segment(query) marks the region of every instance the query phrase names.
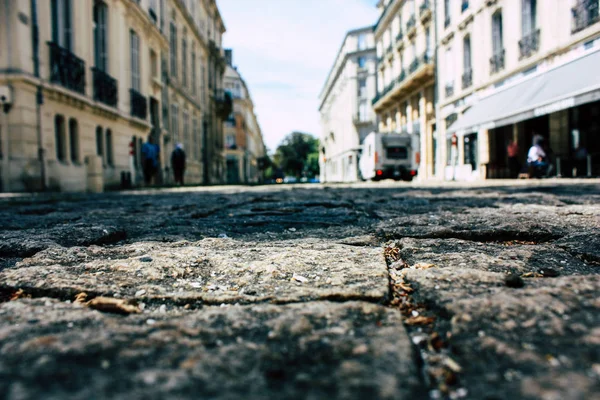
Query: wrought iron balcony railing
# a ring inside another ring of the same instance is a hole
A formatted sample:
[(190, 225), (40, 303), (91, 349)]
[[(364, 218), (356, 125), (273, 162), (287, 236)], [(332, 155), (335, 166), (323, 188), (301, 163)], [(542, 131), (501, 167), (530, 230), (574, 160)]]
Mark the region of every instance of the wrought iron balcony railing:
[(462, 88), (465, 89), (471, 86), (473, 82), (473, 72), (472, 68), (466, 68), (462, 76)]
[(502, 49), (490, 58), (490, 73), (493, 74), (498, 72), (504, 69), (505, 63), (505, 51), (506, 50)]
[(519, 55), (520, 53), (519, 59), (528, 58), (539, 50), (540, 30), (541, 29), (537, 29), (530, 34), (523, 37), (519, 42)]
[(454, 94), (454, 83), (447, 83), (445, 86), (445, 90), (446, 98), (452, 97)]
[(380, 93), (377, 93), (373, 99), (372, 100), (372, 105), (376, 104), (381, 98), (382, 97)]
[(419, 9), (420, 16), (423, 17), (423, 16), (426, 12), (431, 10), (431, 8), (429, 0), (423, 0), (423, 1), (420, 6)]
[(444, 27), (446, 28), (450, 25), (451, 21), (451, 19), (449, 15), (446, 15), (444, 21)]
[(131, 114), (131, 115), (144, 120), (147, 118), (147, 100), (145, 96), (133, 89), (130, 89)]
[(393, 44), (391, 44), (387, 47), (386, 52), (388, 55), (391, 51), (392, 53), (393, 48)]
[(68, 89), (81, 94), (85, 94), (85, 62), (76, 56), (70, 51), (57, 45), (55, 42), (48, 42), (50, 53), (50, 82), (58, 84)]
[(397, 80), (398, 85), (406, 79), (406, 71), (403, 69), (402, 69)]
[(461, 12), (462, 12), (466, 11), (469, 7), (469, 0), (462, 0), (461, 7)]
[(572, 8), (573, 23), (572, 26), (572, 33), (578, 32), (599, 21), (600, 21), (599, 10), (599, 4), (597, 0), (579, 0), (576, 6)]
[(112, 107), (116, 107), (118, 102), (117, 80), (113, 78), (108, 74), (96, 68), (92, 68), (93, 80), (93, 94), (94, 100), (98, 101)]
[(396, 42), (400, 42), (399, 41), (403, 40), (404, 36), (404, 34), (402, 30), (401, 30), (396, 37)]
[(407, 33), (409, 31), (416, 26), (416, 19), (414, 15), (411, 15), (407, 21), (406, 25), (406, 29)]
[(226, 119), (230, 115), (233, 110), (233, 100), (230, 92), (220, 89), (221, 90), (216, 90), (213, 96), (213, 101), (214, 99), (217, 115), (222, 119)]

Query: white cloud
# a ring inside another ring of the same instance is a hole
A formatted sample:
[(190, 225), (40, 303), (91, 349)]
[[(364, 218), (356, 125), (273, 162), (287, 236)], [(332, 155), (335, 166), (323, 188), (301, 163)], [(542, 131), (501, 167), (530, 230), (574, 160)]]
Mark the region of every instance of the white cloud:
[(371, 0), (218, 0), (218, 5), (227, 28), (224, 40), (226, 47), (233, 49), (234, 62), (249, 86), (266, 144), (273, 151), (287, 134), (295, 130), (307, 132), (319, 135), (318, 96), (336, 56), (345, 34), (349, 30), (374, 24), (379, 16)]

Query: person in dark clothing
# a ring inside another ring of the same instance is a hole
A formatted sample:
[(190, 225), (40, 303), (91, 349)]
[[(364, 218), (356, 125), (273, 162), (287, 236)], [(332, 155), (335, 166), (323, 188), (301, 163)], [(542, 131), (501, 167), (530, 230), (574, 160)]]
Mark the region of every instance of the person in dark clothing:
[(175, 183), (179, 184), (184, 185), (184, 175), (186, 163), (186, 156), (181, 143), (178, 143), (171, 156), (171, 162), (174, 174)]
[(159, 146), (155, 143), (150, 135), (147, 142), (143, 144), (141, 149), (144, 180), (146, 185), (150, 185), (158, 169), (159, 161), (159, 154), (160, 150)]
[(515, 140), (511, 140), (507, 147), (508, 165), (510, 173), (510, 178), (514, 179), (517, 178), (520, 170), (520, 164), (518, 159), (519, 153), (519, 148), (517, 143)]

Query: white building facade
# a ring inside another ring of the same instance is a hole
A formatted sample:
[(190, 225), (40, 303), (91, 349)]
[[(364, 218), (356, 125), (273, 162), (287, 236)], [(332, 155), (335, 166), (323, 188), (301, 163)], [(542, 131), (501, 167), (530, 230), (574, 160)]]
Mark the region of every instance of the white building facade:
[(600, 166), (600, 25), (599, 0), (438, 0), (436, 22), (438, 42), (437, 48), (438, 128), (435, 142), (439, 144), (433, 150), (437, 155), (437, 178), (463, 180), (517, 177), (508, 169), (507, 146), (510, 141), (516, 141), (519, 148), (518, 159), (523, 167), (534, 135), (542, 135), (553, 152), (552, 161), (561, 176), (597, 174)]
[(348, 32), (345, 38), (321, 93), (319, 110), (321, 118), (320, 153), (320, 182), (354, 182), (360, 180), (358, 165), (362, 141), (368, 134), (376, 129), (376, 117), (370, 101), (376, 94), (376, 57), (373, 27), (369, 26)]

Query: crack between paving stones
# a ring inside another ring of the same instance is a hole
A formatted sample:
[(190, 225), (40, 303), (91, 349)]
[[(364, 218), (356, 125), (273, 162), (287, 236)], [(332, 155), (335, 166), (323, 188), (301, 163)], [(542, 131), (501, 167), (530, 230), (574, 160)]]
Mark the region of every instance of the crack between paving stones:
[[(302, 304), (310, 302), (324, 301), (338, 303), (357, 301), (381, 305), (386, 305), (388, 298), (387, 294), (383, 298), (379, 297), (356, 295), (331, 295), (316, 297), (311, 297), (289, 300), (279, 300), (275, 297), (265, 297), (254, 301), (249, 299), (223, 300), (214, 300), (198, 298), (192, 299), (176, 299), (165, 297), (131, 297), (123, 296), (117, 298), (119, 299), (135, 301), (146, 305), (155, 306), (165, 305), (183, 308), (188, 305), (196, 308), (204, 306), (236, 305), (251, 305), (268, 304), (279, 305)], [(87, 293), (87, 301), (97, 297), (114, 297), (110, 294), (90, 290), (75, 290), (48, 288), (40, 288), (24, 286), (0, 286), (0, 304), (9, 301), (10, 297), (17, 291), (22, 290), (23, 292), (20, 298), (48, 298), (63, 301), (73, 301), (77, 295), (83, 292)]]

